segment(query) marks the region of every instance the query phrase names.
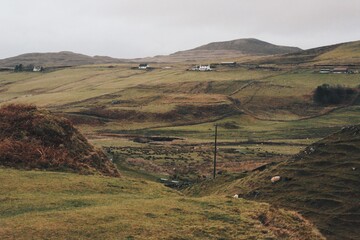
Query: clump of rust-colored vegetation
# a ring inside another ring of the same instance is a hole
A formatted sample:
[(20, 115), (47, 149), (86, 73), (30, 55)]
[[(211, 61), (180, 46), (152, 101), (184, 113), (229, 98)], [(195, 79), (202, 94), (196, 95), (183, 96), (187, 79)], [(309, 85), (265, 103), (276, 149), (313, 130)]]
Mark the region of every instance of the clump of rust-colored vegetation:
[(44, 169), (48, 170), (78, 172), (82, 174), (101, 174), (111, 176), (119, 176), (119, 172), (113, 163), (107, 159), (106, 155), (101, 151), (94, 148), (86, 139), (72, 124), (69, 120), (53, 115), (47, 111), (37, 109), (37, 107), (32, 105), (18, 105), (12, 104), (0, 108), (0, 165), (17, 168), (30, 169)]
[(357, 89), (350, 88), (338, 85), (336, 86), (332, 86), (327, 84), (323, 84), (323, 85), (317, 87), (314, 93), (313, 98), (316, 103), (323, 105), (332, 105), (345, 104), (350, 102), (356, 95), (358, 91)]

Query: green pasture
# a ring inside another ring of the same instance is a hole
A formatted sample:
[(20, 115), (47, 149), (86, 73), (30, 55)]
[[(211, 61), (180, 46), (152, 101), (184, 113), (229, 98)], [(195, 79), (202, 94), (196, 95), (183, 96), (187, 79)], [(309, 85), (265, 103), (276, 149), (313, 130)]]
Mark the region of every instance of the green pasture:
[[(123, 175), (121, 178), (115, 178), (96, 176), (83, 176), (75, 174), (37, 171), (23, 171), (0, 168), (0, 231), (1, 239), (150, 239), (192, 239), (196, 238), (217, 239), (276, 239), (280, 236), (284, 239), (290, 239), (294, 236), (306, 236), (310, 239), (322, 239), (315, 228), (293, 212), (273, 209), (267, 204), (238, 199), (226, 198), (222, 196), (213, 196), (198, 198), (185, 197), (181, 194), (154, 182)], [(259, 216), (266, 216), (270, 219), (275, 219), (271, 225), (264, 225)], [(279, 229), (287, 229), (279, 233)]]

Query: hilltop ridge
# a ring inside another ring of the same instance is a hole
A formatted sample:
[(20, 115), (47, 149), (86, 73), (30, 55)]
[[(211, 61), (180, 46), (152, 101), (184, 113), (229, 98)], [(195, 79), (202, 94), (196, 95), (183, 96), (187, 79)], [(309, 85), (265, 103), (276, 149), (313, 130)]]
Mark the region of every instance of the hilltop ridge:
[(130, 62), (138, 62), (147, 61), (164, 62), (183, 61), (207, 59), (237, 57), (246, 55), (257, 56), (264, 56), (291, 53), (301, 51), (301, 49), (296, 47), (281, 46), (272, 44), (267, 42), (252, 38), (246, 38), (229, 41), (219, 42), (215, 42), (200, 46), (193, 49), (183, 51), (179, 51), (169, 55), (134, 59), (120, 59), (104, 56), (95, 56), (93, 57), (82, 54), (67, 51), (43, 53), (28, 53), (0, 60), (0, 67), (13, 67), (18, 64), (29, 65), (27, 64), (46, 66), (74, 66), (94, 64), (102, 64)]
[(241, 62), (263, 64), (300, 64), (304, 63), (317, 64), (357, 64), (360, 62), (359, 53), (359, 47), (360, 41), (348, 42), (319, 47), (303, 50), (297, 47), (285, 46), (277, 45), (253, 38), (244, 38), (229, 41), (213, 42), (187, 50), (178, 51), (168, 55), (160, 55), (152, 57), (148, 57), (132, 59), (122, 59), (105, 56), (89, 56), (68, 51), (41, 53), (28, 53), (4, 59), (0, 59), (0, 67), (14, 67), (19, 64), (49, 67), (75, 66), (99, 64), (137, 63), (142, 62), (195, 62), (202, 61), (207, 62), (211, 61), (234, 60)]
[(219, 59), (226, 59), (252, 56), (253, 57), (257, 57), (284, 54), (293, 53), (298, 52), (303, 50), (297, 47), (282, 46), (277, 45), (253, 38), (243, 38), (234, 40), (209, 43), (189, 50), (179, 51), (169, 55), (165, 56), (157, 56), (153, 58), (148, 58), (148, 60), (153, 61), (160, 61), (164, 62), (169, 61), (201, 61)]
[(13, 67), (19, 64), (27, 65), (31, 64), (37, 66), (43, 66), (47, 67), (52, 66), (72, 66), (87, 65), (96, 64), (117, 63), (121, 63), (126, 60), (113, 58), (105, 56), (95, 56), (93, 57), (82, 54), (76, 53), (69, 51), (62, 51), (60, 52), (36, 53), (28, 53), (0, 60), (0, 66), (5, 67)]
[(246, 38), (242, 39), (238, 39), (229, 41), (218, 42), (214, 42), (192, 49), (193, 50), (232, 50), (241, 52), (242, 54), (255, 55), (271, 55), (291, 53), (302, 51), (302, 49), (297, 47), (293, 47), (276, 45), (263, 41), (253, 38)]
[(355, 41), (351, 42), (347, 42), (313, 48), (297, 52), (282, 55), (265, 57), (254, 63), (261, 64), (290, 64), (317, 65), (315, 64), (324, 65), (343, 65), (349, 65), (353, 64), (358, 65), (360, 64), (360, 41)]

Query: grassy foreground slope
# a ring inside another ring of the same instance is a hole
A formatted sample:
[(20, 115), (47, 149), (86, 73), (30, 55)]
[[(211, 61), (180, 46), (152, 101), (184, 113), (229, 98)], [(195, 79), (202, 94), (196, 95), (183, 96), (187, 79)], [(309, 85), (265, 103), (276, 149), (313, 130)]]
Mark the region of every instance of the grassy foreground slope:
[[(233, 181), (224, 179), (216, 185), (210, 184), (203, 184), (193, 188), (191, 193), (225, 194), (239, 194), (244, 198), (268, 202), (274, 205), (298, 211), (313, 222), (328, 239), (359, 239), (360, 235), (359, 227), (360, 221), (360, 176), (359, 172), (360, 166), (360, 125), (343, 128), (341, 131), (311, 145), (291, 159), (268, 168), (261, 172), (255, 172), (244, 178)], [(274, 176), (281, 176), (282, 180), (276, 183), (269, 181)]]
[(159, 184), (127, 176), (120, 178), (115, 178), (96, 176), (84, 176), (68, 173), (62, 173), (31, 171), (23, 171), (0, 168), (0, 235), (0, 239), (153, 239), (323, 239), (316, 229), (299, 215), (293, 212), (275, 209), (267, 204), (216, 196), (197, 198), (189, 198)]

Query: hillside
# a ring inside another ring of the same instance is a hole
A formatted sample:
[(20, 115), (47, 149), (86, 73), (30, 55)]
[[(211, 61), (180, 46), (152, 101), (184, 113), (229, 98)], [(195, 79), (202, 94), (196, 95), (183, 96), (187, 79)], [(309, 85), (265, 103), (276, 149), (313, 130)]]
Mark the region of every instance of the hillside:
[[(317, 226), (322, 233), (329, 239), (359, 239), (360, 231), (358, 227), (360, 216), (359, 206), (360, 192), (360, 125), (343, 128), (340, 132), (331, 135), (311, 145), (289, 160), (267, 168), (263, 171), (255, 171), (248, 176), (234, 181), (224, 179), (216, 185), (203, 184), (192, 189), (193, 193), (199, 192), (216, 193), (238, 194), (242, 197), (254, 200), (267, 202), (277, 206), (298, 211)], [(280, 182), (273, 183), (269, 180), (275, 176), (281, 176)]]
[(95, 56), (93, 57), (68, 51), (44, 53), (29, 53), (4, 59), (0, 59), (0, 67), (13, 67), (19, 64), (52, 67), (89, 65), (96, 64), (109, 64), (139, 62), (160, 62), (164, 63), (179, 62), (186, 62), (190, 63), (197, 62), (201, 62), (206, 63), (224, 61), (236, 61), (244, 63), (267, 64), (303, 64), (307, 65), (322, 64), (360, 64), (360, 41), (342, 43), (303, 50), (297, 47), (282, 46), (276, 45), (256, 39), (250, 38), (219, 42), (214, 42), (188, 50), (179, 51), (169, 55), (162, 55), (151, 57), (132, 59), (120, 59), (103, 56)]
[(95, 64), (102, 64), (130, 62), (142, 62), (146, 61), (155, 62), (166, 62), (196, 60), (207, 60), (232, 58), (242, 56), (257, 56), (283, 54), (301, 51), (300, 48), (293, 47), (279, 46), (255, 39), (240, 39), (236, 40), (223, 42), (216, 42), (201, 46), (191, 50), (177, 52), (166, 56), (159, 56), (147, 58), (142, 58), (129, 60), (123, 59), (119, 59), (103, 56), (95, 56), (93, 57), (82, 54), (75, 53), (67, 51), (44, 53), (29, 53), (4, 59), (0, 59), (0, 67), (14, 67), (19, 64), (41, 66), (49, 67), (58, 66), (75, 66)]
[(215, 42), (211, 43), (192, 49), (196, 51), (199, 50), (206, 50), (210, 51), (223, 50), (229, 50), (238, 51), (243, 54), (252, 55), (270, 55), (283, 54), (297, 52), (301, 51), (301, 49), (296, 47), (281, 46), (272, 44), (267, 42), (256, 39), (250, 38), (240, 39), (229, 41), (219, 42)]
[(176, 52), (167, 56), (157, 56), (153, 58), (143, 59), (142, 60), (154, 61), (161, 62), (167, 62), (194, 61), (214, 61), (225, 60), (229, 59), (240, 58), (244, 61), (251, 59), (255, 59), (261, 56), (275, 55), (292, 53), (302, 51), (300, 48), (294, 47), (282, 46), (276, 45), (263, 41), (257, 39), (249, 38), (241, 39), (221, 42), (214, 42), (188, 50)]
[(107, 158), (103, 152), (96, 150), (93, 146), (89, 144), (85, 137), (78, 132), (68, 120), (53, 115), (49, 112), (37, 109), (35, 106), (27, 105), (8, 105), (0, 108), (0, 165), (8, 167), (23, 169), (38, 169), (77, 172), (84, 174), (101, 174), (111, 176), (119, 176), (118, 170)]
[(339, 45), (334, 49), (330, 51), (324, 53), (316, 57), (315, 60), (318, 61), (318, 64), (327, 64), (331, 63), (346, 64), (360, 64), (360, 41), (356, 41), (354, 42), (344, 43)]
[[(219, 69), (209, 72), (186, 71), (187, 64), (174, 64), (170, 69), (168, 64), (152, 64), (155, 69), (146, 72), (132, 67), (136, 64), (117, 64), (112, 67), (95, 65), (76, 67), (43, 73), (29, 72), (0, 72), (0, 104), (29, 103), (45, 108), (62, 115), (71, 120), (92, 143), (99, 147), (116, 147), (124, 162), (147, 171), (172, 175), (175, 169), (192, 179), (208, 175), (211, 170), (212, 151), (210, 147), (213, 140), (211, 136), (215, 122), (221, 126), (221, 149), (218, 161), (222, 169), (232, 172), (248, 170), (268, 162), (284, 160), (291, 154), (295, 154), (304, 146), (324, 137), (345, 125), (355, 124), (360, 121), (359, 114), (360, 108), (356, 103), (348, 105), (320, 106), (314, 103), (311, 96), (316, 87), (326, 84), (334, 86), (339, 85), (355, 88), (359, 85), (360, 74), (319, 74), (309, 70), (293, 72), (256, 69), (248, 69), (240, 67)], [(158, 136), (167, 138), (184, 139), (163, 145), (134, 143), (135, 137)]]
[(266, 239), (270, 240), (281, 239), (287, 240), (300, 239), (307, 239), (320, 240), (324, 239), (310, 223), (298, 214), (280, 209), (276, 209), (267, 204), (244, 200), (236, 200), (218, 196), (198, 198), (190, 198), (157, 183), (124, 175), (121, 179), (97, 176), (85, 176), (67, 173), (55, 173), (35, 171), (23, 171), (0, 168), (0, 236), (1, 240), (12, 239), (42, 239), (177, 239), (244, 239)]
[(302, 64), (309, 65), (322, 64), (339, 65), (343, 64), (345, 65), (349, 65), (353, 64), (358, 65), (360, 64), (360, 41), (350, 42), (337, 44), (310, 49), (293, 53), (291, 53), (280, 56), (265, 57), (265, 58), (255, 61), (256, 63), (261, 64)]
[(177, 52), (169, 56), (170, 58), (199, 60), (204, 59), (223, 59), (240, 57), (249, 56), (261, 56), (283, 54), (287, 53), (291, 53), (301, 51), (301, 49), (294, 47), (280, 46), (265, 42), (260, 40), (254, 39), (239, 39), (237, 40), (228, 41), (222, 42), (215, 42), (204, 45), (190, 50)]
[[(0, 159), (5, 167), (0, 167), (0, 192), (4, 193), (0, 198), (0, 227), (0, 238), (26, 239), (29, 233), (36, 238), (103, 239), (199, 239), (322, 239), (307, 220), (314, 223), (330, 238), (358, 235), (351, 226), (358, 224), (358, 206), (354, 199), (358, 198), (358, 151), (358, 136), (351, 128), (333, 138), (343, 138), (344, 144), (330, 137), (314, 145), (318, 151), (299, 154), (305, 158), (277, 164), (290, 158), (300, 150), (342, 127), (360, 123), (359, 100), (337, 105), (322, 106), (313, 101), (314, 90), (324, 84), (357, 88), (360, 81), (360, 74), (320, 74), (311, 67), (294, 69), (280, 68), (254, 68), (239, 64), (235, 67), (221, 66), (210, 72), (187, 71), (192, 62), (152, 64), (149, 71), (139, 70), (136, 63), (128, 63), (74, 67), (41, 73), (4, 71), (0, 72), (0, 103), (7, 114), (0, 115), (0, 137)], [(151, 181), (161, 178), (186, 183), (203, 182), (188, 192), (202, 197), (189, 197)], [(344, 52), (344, 62), (355, 56), (350, 44), (341, 49), (335, 46), (306, 52), (314, 59), (332, 51), (338, 57)], [(214, 124), (218, 125), (218, 175), (215, 182), (211, 179), (213, 154)], [(84, 136), (93, 144), (106, 150), (121, 171), (121, 178), (73, 174), (68, 172), (99, 175), (118, 176), (115, 167), (103, 154), (89, 145)], [(10, 116), (6, 104), (31, 104), (48, 109), (55, 114), (29, 106), (22, 113), (10, 108)], [(251, 170), (270, 162), (274, 167), (254, 174)], [(271, 185), (269, 178), (278, 174), (285, 180)], [(84, 137), (66, 120), (57, 116), (66, 116), (82, 131)], [(23, 171), (22, 169), (47, 169), (56, 171)], [(250, 199), (233, 199), (235, 193)], [(282, 56), (301, 56), (301, 52)], [(266, 204), (253, 202), (248, 200), (262, 200)], [(306, 221), (298, 214), (294, 210), (306, 216)], [(252, 59), (264, 56), (247, 56)]]
[(13, 67), (19, 64), (23, 64), (24, 66), (29, 65), (42, 66), (46, 67), (61, 66), (74, 66), (95, 64), (118, 63), (124, 62), (124, 60), (103, 56), (95, 56), (93, 57), (81, 54), (71, 52), (67, 51), (62, 52), (40, 53), (28, 53), (13, 57), (0, 60), (0, 67)]

